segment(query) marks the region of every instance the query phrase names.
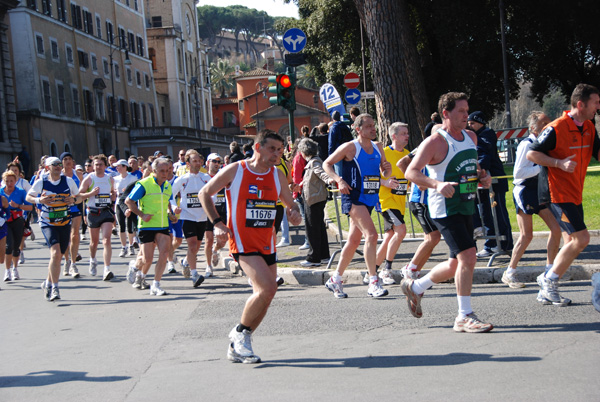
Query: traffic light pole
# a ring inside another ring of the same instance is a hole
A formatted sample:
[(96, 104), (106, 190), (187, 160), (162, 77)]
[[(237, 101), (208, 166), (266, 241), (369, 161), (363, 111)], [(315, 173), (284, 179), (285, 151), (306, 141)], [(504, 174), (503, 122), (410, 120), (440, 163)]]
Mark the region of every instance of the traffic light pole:
[[(288, 110), (289, 116), (289, 130), (291, 141), (290, 148), (292, 147), (295, 142), (295, 136), (294, 115), (294, 110)], [(296, 73), (295, 71), (295, 67), (288, 67), (290, 71), (289, 72), (294, 78), (294, 84), (295, 82)]]

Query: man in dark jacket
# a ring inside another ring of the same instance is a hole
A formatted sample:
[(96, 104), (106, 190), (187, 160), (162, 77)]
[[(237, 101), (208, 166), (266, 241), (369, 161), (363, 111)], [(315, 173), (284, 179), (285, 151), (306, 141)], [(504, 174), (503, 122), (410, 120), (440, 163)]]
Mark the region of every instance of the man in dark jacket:
[(234, 141), (230, 144), (230, 148), (231, 154), (229, 155), (230, 159), (230, 163), (232, 163), (245, 159), (245, 155), (241, 152), (240, 145), (235, 141)]
[[(468, 125), (477, 135), (478, 142), (477, 144), (478, 162), (481, 168), (489, 172), (492, 177), (505, 176), (505, 173), (502, 162), (499, 157), (497, 147), (497, 136), (494, 130), (485, 126), (488, 124), (482, 112), (477, 111), (470, 114), (468, 118)], [(496, 203), (495, 209), (498, 223), (498, 227), (500, 234), (505, 236), (507, 240), (501, 241), (500, 249), (510, 252), (513, 247), (512, 231), (506, 205), (505, 197), (508, 190), (508, 180), (505, 178), (494, 180), (492, 186), (495, 194), (494, 199)], [(493, 236), (495, 233), (489, 194), (489, 190), (479, 190), (480, 198), (484, 225), (488, 236)], [(487, 239), (484, 244), (484, 249), (477, 254), (478, 257), (484, 258), (492, 255), (497, 245), (495, 239)], [(474, 213), (474, 228), (481, 227), (481, 224), (478, 212)]]
[[(353, 141), (353, 137), (349, 127), (345, 123), (340, 121), (341, 117), (340, 113), (338, 111), (334, 111), (332, 115), (332, 120), (334, 121), (329, 131), (328, 152), (329, 155), (333, 154), (341, 145), (349, 141)], [(341, 162), (339, 162), (339, 167), (337, 163), (335, 166), (335, 170), (338, 175), (341, 175)]]

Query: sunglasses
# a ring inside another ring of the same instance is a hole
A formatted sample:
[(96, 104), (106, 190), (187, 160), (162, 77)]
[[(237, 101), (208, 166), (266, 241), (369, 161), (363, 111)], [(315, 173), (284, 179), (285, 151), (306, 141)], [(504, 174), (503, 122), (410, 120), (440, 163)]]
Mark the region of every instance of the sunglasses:
[(222, 161), (218, 160), (211, 160), (210, 162), (218, 164), (222, 164)]
[(61, 166), (64, 165), (60, 162), (54, 162), (56, 163), (53, 163), (50, 165), (55, 167), (57, 166)]

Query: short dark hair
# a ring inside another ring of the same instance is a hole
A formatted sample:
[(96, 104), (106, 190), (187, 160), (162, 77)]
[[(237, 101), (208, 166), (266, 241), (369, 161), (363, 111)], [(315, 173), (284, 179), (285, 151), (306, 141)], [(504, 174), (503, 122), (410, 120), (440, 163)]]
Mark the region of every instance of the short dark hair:
[(350, 109), (349, 114), (351, 115), (356, 117), (356, 116), (360, 115), (360, 109), (358, 107), (354, 106)]
[(98, 154), (100, 155), (95, 155), (93, 158), (94, 162), (95, 160), (99, 160), (103, 162), (107, 167), (109, 166), (107, 157), (103, 154)]
[(283, 144), (284, 143), (284, 139), (278, 134), (274, 131), (267, 129), (263, 129), (259, 131), (259, 132), (256, 136), (254, 142), (259, 144), (260, 146), (264, 146), (266, 143), (268, 139), (273, 139), (279, 141)]
[(468, 95), (462, 92), (448, 92), (450, 93), (443, 94), (440, 98), (438, 104), (438, 112), (440, 116), (443, 116), (443, 110), (451, 111), (455, 108), (456, 102), (460, 100), (464, 100), (468, 101)]
[(571, 105), (574, 109), (577, 105), (577, 101), (581, 101), (586, 104), (590, 98), (592, 94), (600, 95), (599, 90), (595, 87), (589, 84), (579, 83), (575, 88), (571, 96)]

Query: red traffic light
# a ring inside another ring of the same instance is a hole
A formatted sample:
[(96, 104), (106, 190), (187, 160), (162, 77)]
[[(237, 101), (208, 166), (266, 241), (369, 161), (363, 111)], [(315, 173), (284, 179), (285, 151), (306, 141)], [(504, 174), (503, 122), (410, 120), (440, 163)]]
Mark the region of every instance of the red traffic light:
[(277, 79), (280, 86), (281, 86), (284, 88), (289, 88), (293, 85), (289, 76), (285, 74), (280, 74)]

